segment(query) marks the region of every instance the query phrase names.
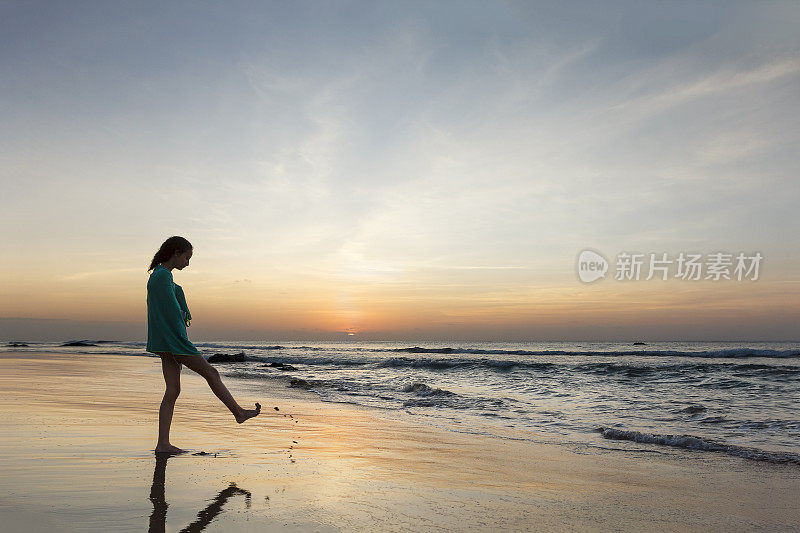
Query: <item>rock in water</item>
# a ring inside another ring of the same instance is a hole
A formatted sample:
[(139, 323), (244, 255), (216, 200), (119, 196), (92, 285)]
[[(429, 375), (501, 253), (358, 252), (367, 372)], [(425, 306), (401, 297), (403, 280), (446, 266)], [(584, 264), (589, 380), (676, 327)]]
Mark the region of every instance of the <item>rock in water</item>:
[(305, 380), (297, 378), (290, 379), (289, 387), (296, 388), (309, 389), (313, 386)]
[(208, 358), (208, 363), (215, 363), (238, 362), (242, 362), (246, 361), (246, 357), (243, 351), (236, 354), (230, 354), (218, 353), (214, 354)]
[(289, 364), (284, 363), (280, 362), (272, 362), (261, 366), (268, 367), (273, 367), (285, 371), (296, 371), (297, 368)]

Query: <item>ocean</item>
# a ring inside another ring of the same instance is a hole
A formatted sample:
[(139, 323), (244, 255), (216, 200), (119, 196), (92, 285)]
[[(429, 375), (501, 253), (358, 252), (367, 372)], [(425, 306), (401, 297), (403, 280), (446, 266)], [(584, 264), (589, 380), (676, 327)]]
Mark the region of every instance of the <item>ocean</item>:
[[(754, 461), (800, 467), (800, 342), (649, 342), (645, 344), (602, 342), (340, 342), (194, 342), (206, 357), (216, 353), (245, 353), (247, 362), (216, 364), (223, 375), (253, 381), (277, 382), (288, 387), (306, 389), (328, 402), (346, 402), (378, 408), (388, 416), (399, 416), (453, 431), (601, 449), (610, 448), (632, 453), (731, 455)], [(43, 350), (62, 353), (95, 353), (156, 357), (144, 351), (144, 342), (84, 341), (95, 346), (63, 347), (61, 343), (27, 343), (27, 347), (0, 347), (0, 352)]]

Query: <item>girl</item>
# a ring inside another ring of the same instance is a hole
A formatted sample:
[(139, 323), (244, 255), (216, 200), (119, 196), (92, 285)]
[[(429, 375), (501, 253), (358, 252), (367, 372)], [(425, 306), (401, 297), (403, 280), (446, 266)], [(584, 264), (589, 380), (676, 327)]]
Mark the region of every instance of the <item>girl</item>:
[(228, 408), (239, 423), (258, 415), (261, 407), (259, 403), (255, 403), (256, 409), (243, 409), (234, 399), (222, 381), (217, 370), (212, 367), (188, 339), (186, 328), (191, 319), (182, 288), (173, 282), (172, 269), (181, 270), (188, 266), (192, 255), (192, 245), (184, 237), (172, 236), (165, 241), (156, 253), (148, 270), (152, 271), (147, 284), (148, 337), (146, 351), (160, 355), (166, 388), (159, 412), (159, 435), (155, 453), (180, 453), (185, 451), (169, 443), (169, 432), (175, 403), (180, 391), (180, 369), (185, 365), (205, 378), (213, 392)]

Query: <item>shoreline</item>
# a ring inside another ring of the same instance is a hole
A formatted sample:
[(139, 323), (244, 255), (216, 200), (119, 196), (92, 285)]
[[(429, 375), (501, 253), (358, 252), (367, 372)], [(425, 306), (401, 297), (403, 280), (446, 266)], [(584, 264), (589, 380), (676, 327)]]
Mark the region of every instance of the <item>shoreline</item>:
[[(159, 463), (153, 454), (159, 405), (164, 385), (158, 358), (20, 351), (0, 354), (3, 432), (0, 518), (8, 525), (52, 524), (52, 530), (141, 530), (142, 522), (160, 524), (162, 510), (168, 529), (179, 529), (202, 518), (199, 513), (210, 499), (223, 504), (213, 518), (214, 527), (234, 531), (262, 528), (333, 531), (384, 529), (516, 530), (699, 529), (749, 530), (754, 528), (793, 529), (800, 527), (800, 514), (793, 497), (800, 485), (800, 470), (724, 456), (675, 458), (667, 454), (624, 452), (519, 441), (456, 432), (378, 414), (374, 408), (319, 400), (313, 392), (280, 387), (273, 383), (223, 377), (230, 390), (243, 407), (260, 401), (263, 413), (239, 426), (201, 378), (186, 368), (181, 373), (182, 388), (172, 424), (172, 443), (189, 451)], [(163, 475), (164, 496), (159, 500), (158, 479)]]

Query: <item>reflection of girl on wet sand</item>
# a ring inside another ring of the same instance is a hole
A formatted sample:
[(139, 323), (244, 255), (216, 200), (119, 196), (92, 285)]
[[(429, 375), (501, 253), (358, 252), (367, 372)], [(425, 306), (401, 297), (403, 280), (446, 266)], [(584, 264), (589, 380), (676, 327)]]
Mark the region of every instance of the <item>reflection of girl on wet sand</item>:
[[(156, 464), (149, 498), (153, 505), (153, 511), (150, 516), (148, 532), (153, 533), (165, 533), (166, 517), (168, 506), (165, 497), (165, 472), (169, 454), (157, 454), (156, 459)], [(183, 532), (201, 532), (218, 515), (229, 498), (237, 494), (245, 495), (247, 509), (251, 504), (251, 493), (237, 487), (232, 481), (229, 486), (221, 491), (206, 508), (198, 512), (196, 520), (180, 531)]]
[(152, 270), (147, 286), (148, 335), (146, 350), (160, 356), (166, 389), (159, 411), (159, 435), (155, 453), (179, 453), (185, 451), (169, 443), (169, 434), (175, 403), (180, 392), (180, 371), (183, 364), (205, 378), (213, 392), (228, 408), (239, 424), (259, 414), (261, 406), (258, 402), (255, 409), (243, 409), (236, 401), (223, 383), (217, 370), (207, 362), (193, 344), (189, 341), (186, 329), (191, 318), (182, 288), (173, 282), (172, 269), (182, 270), (188, 265), (193, 252), (191, 243), (183, 237), (174, 236), (167, 239), (156, 253), (148, 270)]

